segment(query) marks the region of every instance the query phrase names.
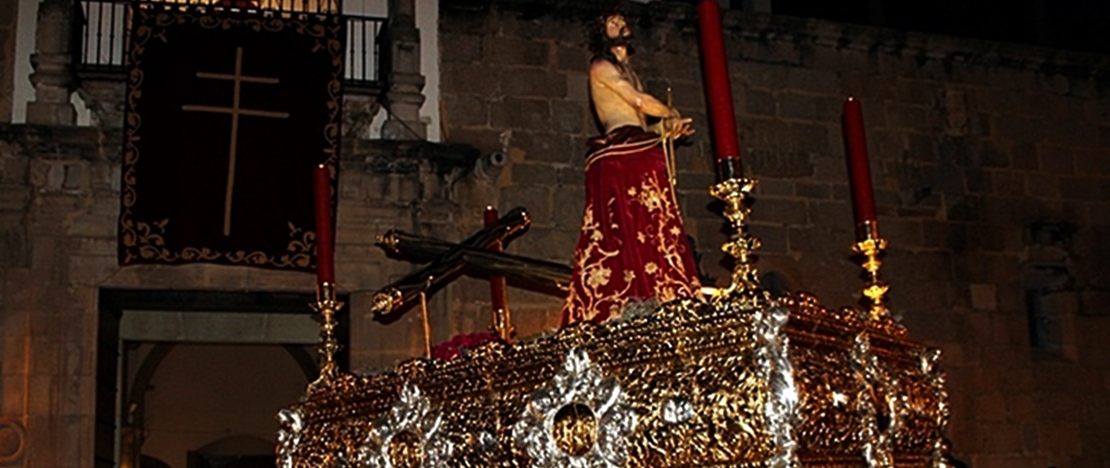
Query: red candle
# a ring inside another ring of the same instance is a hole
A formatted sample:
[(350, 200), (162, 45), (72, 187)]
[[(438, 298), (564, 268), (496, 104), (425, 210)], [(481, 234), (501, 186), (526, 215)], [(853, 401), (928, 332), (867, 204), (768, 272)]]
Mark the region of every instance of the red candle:
[(717, 161), (737, 160), (741, 157), (735, 125), (735, 116), (724, 44), (721, 28), (720, 9), (717, 0), (701, 0), (697, 8), (699, 19), (699, 35), (706, 95), (710, 111), (710, 119), (715, 145)]
[[(491, 301), (492, 307), (495, 312), (507, 309), (506, 286), (506, 279), (502, 276), (492, 276), (489, 278), (491, 290)], [(488, 205), (484, 212), (484, 225), (488, 227), (494, 224), (498, 221), (498, 213), (497, 209)], [(496, 241), (490, 246), (490, 250), (496, 252), (500, 252), (504, 249), (501, 241)]]
[(315, 169), (315, 209), (317, 280), (319, 284), (328, 283), (334, 284), (334, 256), (331, 207), (331, 178), (327, 166), (322, 164)]
[(857, 226), (876, 219), (875, 206), (872, 188), (872, 184), (860, 103), (850, 96), (845, 102), (843, 107), (842, 126), (846, 149), (854, 214)]

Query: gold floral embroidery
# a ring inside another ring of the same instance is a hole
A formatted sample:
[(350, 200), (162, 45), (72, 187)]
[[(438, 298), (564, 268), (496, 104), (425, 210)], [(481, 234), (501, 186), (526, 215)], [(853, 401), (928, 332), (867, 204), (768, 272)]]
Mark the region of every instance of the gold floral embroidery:
[[(567, 298), (564, 309), (571, 309), (583, 314), (583, 319), (590, 319), (605, 314), (612, 316), (619, 315), (619, 308), (624, 303), (622, 299), (631, 287), (632, 283), (626, 279), (624, 288), (605, 295), (599, 289), (609, 284), (612, 270), (603, 263), (619, 255), (620, 249), (608, 251), (602, 248), (601, 241), (605, 238), (594, 216), (594, 208), (592, 204), (587, 204), (585, 211), (582, 228), (583, 233), (588, 233), (588, 241), (583, 251), (576, 259), (575, 268), (582, 278), (577, 279), (578, 284), (571, 287), (571, 293)], [(627, 279), (630, 272), (626, 271), (623, 276)], [(611, 204), (616, 200), (609, 200)]]
[[(581, 229), (584, 241), (576, 255), (575, 264), (576, 275), (564, 307), (564, 312), (571, 321), (592, 320), (598, 317), (618, 318), (624, 304), (631, 299), (647, 299), (628, 297), (634, 285), (647, 283), (651, 289), (650, 295), (664, 302), (683, 297), (695, 297), (700, 286), (695, 272), (688, 272), (684, 249), (687, 245), (673, 191), (661, 172), (649, 171), (643, 174), (638, 184), (616, 193), (624, 200), (609, 199), (606, 206), (595, 206), (594, 201), (588, 200)], [(623, 209), (642, 207), (647, 218), (633, 226), (636, 231), (617, 235), (617, 239), (606, 239), (601, 223), (607, 223), (612, 231), (619, 230), (617, 220), (624, 219)], [(622, 247), (642, 251), (646, 249), (654, 250), (658, 255), (650, 255), (643, 260), (654, 259), (641, 265), (625, 265), (614, 259), (622, 253)], [(621, 245), (621, 239), (638, 242), (637, 246)], [(605, 216), (597, 218), (598, 209), (604, 210)], [(615, 267), (620, 273), (617, 279), (613, 277)]]
[(598, 266), (591, 269), (588, 273), (587, 283), (590, 287), (595, 289), (608, 284), (611, 273), (610, 269), (603, 266)]
[(650, 177), (644, 181), (640, 194), (639, 200), (650, 212), (658, 211), (664, 207), (664, 201), (660, 189)]
[(652, 280), (655, 296), (664, 302), (679, 297), (692, 297), (700, 287), (696, 277), (688, 274), (679, 247), (687, 244), (680, 226), (681, 221), (673, 192), (669, 184), (664, 183), (657, 177), (647, 174), (643, 179), (637, 196), (630, 193), (630, 203), (639, 203), (647, 209), (652, 222), (646, 223), (644, 228), (649, 231), (639, 231), (636, 237), (650, 240), (667, 263), (667, 268), (661, 268), (653, 263), (645, 264), (644, 270)]

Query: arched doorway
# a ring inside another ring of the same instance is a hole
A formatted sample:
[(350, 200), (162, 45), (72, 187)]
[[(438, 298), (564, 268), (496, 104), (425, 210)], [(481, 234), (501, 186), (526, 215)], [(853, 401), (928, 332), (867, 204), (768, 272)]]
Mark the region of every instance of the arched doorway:
[[(317, 373), (314, 348), (320, 332), (307, 305), (311, 298), (308, 294), (186, 291), (101, 291), (98, 381), (118, 383), (119, 407), (114, 386), (98, 386), (97, 465), (140, 468), (157, 459), (159, 467), (184, 468), (250, 468), (264, 462), (273, 467), (277, 428), (276, 411), (298, 400)], [(99, 454), (116, 450), (120, 457), (113, 463)], [(346, 320), (342, 320), (339, 339), (346, 342)], [(104, 442), (111, 443), (110, 451), (99, 447)], [(345, 368), (345, 356), (340, 356), (340, 366)]]

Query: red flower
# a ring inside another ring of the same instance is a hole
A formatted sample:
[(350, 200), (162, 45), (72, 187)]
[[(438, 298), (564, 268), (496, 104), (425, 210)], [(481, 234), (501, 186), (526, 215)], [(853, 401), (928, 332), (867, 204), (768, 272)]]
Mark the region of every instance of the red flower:
[(456, 336), (446, 342), (435, 345), (432, 349), (432, 357), (435, 359), (450, 360), (460, 356), (464, 349), (474, 348), (480, 345), (488, 342), (500, 340), (498, 336), (487, 332), (475, 332), (477, 333), (461, 334)]

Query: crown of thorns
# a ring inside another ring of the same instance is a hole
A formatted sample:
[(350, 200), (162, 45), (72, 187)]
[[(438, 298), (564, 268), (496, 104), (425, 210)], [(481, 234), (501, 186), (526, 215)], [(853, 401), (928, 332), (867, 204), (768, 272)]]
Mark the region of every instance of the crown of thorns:
[(626, 18), (623, 12), (618, 8), (613, 8), (602, 13), (593, 20), (589, 26), (588, 35), (588, 48), (591, 53), (596, 54), (607, 52), (611, 42), (607, 35), (607, 23), (609, 19), (615, 16), (620, 16)]

